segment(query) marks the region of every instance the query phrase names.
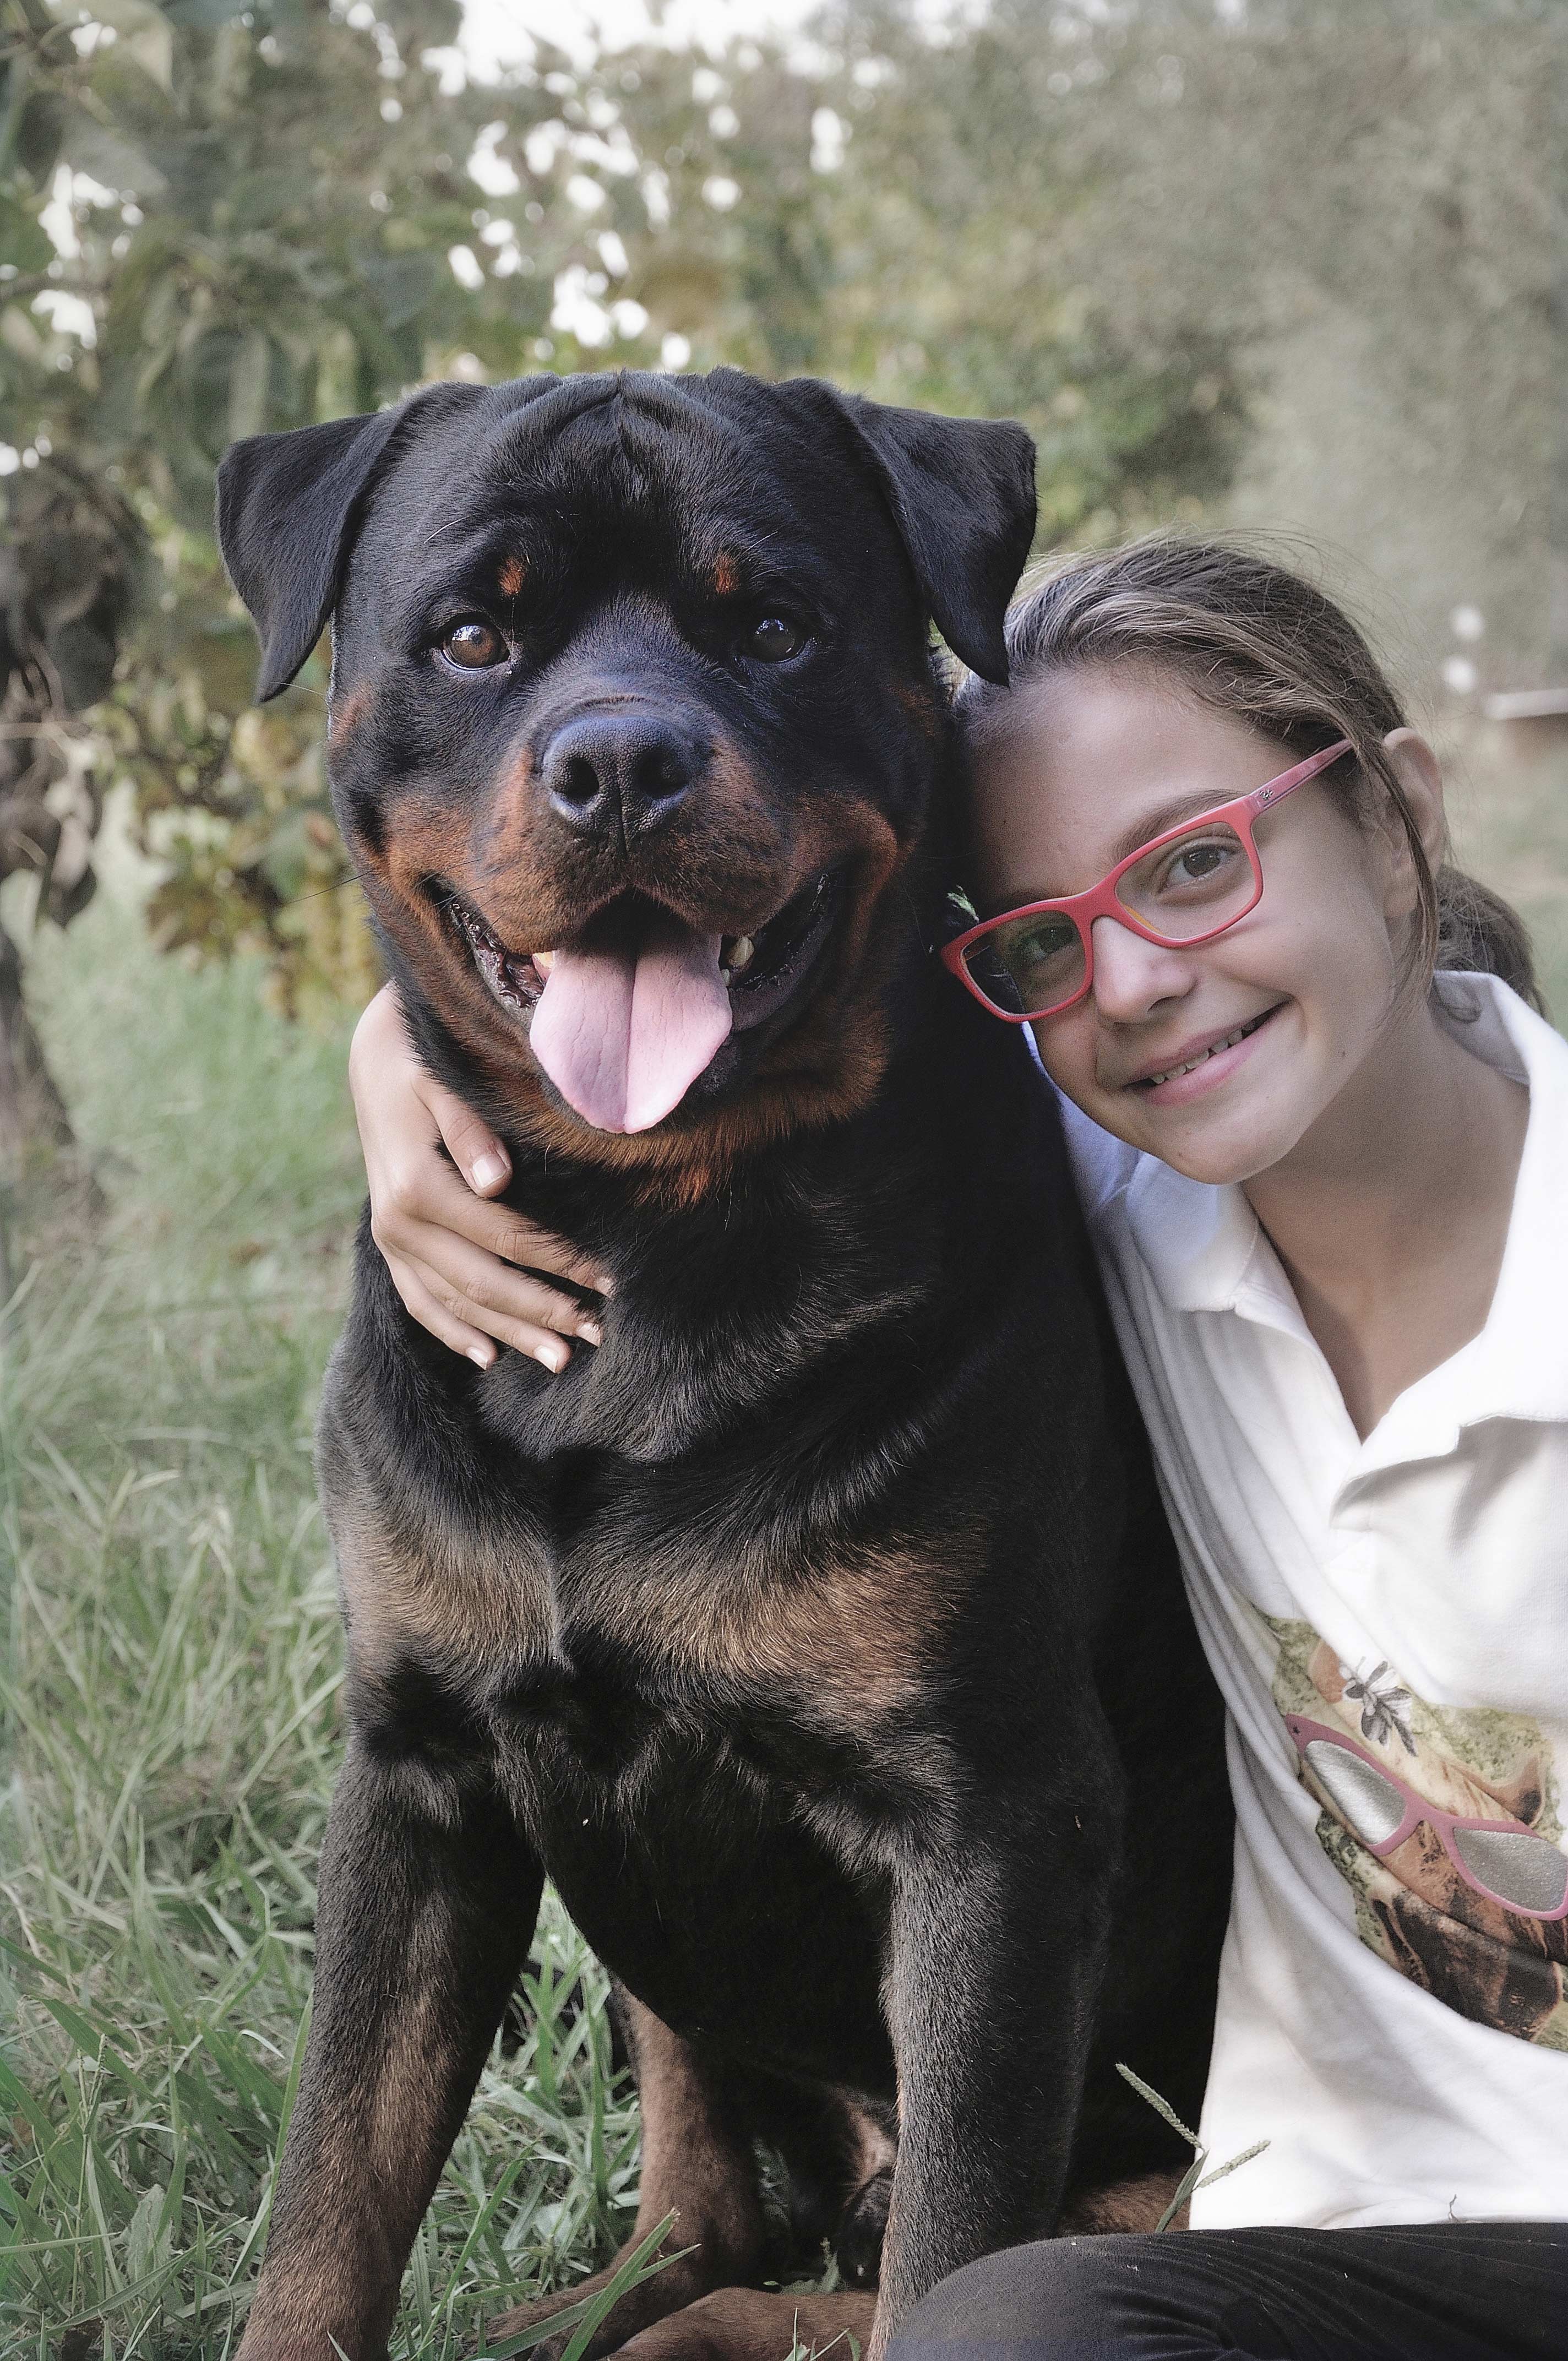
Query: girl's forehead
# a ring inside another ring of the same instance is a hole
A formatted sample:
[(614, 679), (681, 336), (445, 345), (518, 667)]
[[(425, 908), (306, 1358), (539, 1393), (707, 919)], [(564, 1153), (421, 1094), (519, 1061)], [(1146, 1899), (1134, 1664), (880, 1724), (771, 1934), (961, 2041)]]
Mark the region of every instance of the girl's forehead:
[(1149, 671), (1097, 666), (1051, 673), (986, 699), (971, 729), (971, 774), (976, 836), (981, 846), (1058, 858), (1087, 857), (1124, 837), (1130, 824), (1194, 793), (1216, 804), (1263, 782), (1278, 748), (1242, 717), (1202, 705), (1172, 677)]
[(977, 719), (976, 767), (1033, 770), (1053, 785), (1103, 760), (1113, 761), (1130, 785), (1145, 773), (1165, 774), (1172, 762), (1199, 765), (1224, 751), (1238, 758), (1269, 743), (1245, 717), (1219, 709), (1196, 698), (1177, 676), (1151, 668), (1102, 664), (1051, 672), (987, 697)]

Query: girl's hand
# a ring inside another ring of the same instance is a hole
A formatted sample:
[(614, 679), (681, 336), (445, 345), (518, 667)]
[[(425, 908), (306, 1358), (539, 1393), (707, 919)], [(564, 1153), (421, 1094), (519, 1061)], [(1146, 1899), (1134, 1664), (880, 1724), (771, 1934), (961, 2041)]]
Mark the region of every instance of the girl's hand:
[[(395, 991), (388, 984), (372, 999), (356, 1026), (349, 1056), (349, 1078), (369, 1185), (372, 1232), (407, 1312), (440, 1341), (488, 1369), (503, 1342), (558, 1372), (570, 1357), (569, 1335), (599, 1342), (597, 1322), (577, 1302), (510, 1265), (537, 1266), (608, 1294), (609, 1279), (574, 1247), (505, 1207), (486, 1202), (506, 1186), (512, 1171), (506, 1149), (467, 1105), (429, 1076), (410, 1046)], [(437, 1139), (445, 1144), (456, 1170), (440, 1156)]]

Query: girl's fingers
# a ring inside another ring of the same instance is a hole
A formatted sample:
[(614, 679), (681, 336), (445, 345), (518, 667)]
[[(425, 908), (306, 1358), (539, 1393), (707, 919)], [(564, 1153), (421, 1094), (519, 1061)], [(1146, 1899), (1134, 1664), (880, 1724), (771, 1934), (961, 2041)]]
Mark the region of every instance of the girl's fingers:
[[(475, 1329), (536, 1356), (548, 1333), (599, 1343), (600, 1328), (591, 1311), (515, 1263), (547, 1269), (558, 1261), (589, 1286), (588, 1267), (576, 1252), (503, 1209), (475, 1197), (453, 1169), (430, 1158), (421, 1159), (403, 1186), (392, 1182), (372, 1197), (371, 1235), (395, 1276), (401, 1266), (416, 1268), (425, 1291), (439, 1298), (466, 1333)], [(455, 1349), (468, 1350), (468, 1337)]]
[[(513, 1209), (476, 1195), (459, 1173), (422, 1145), (380, 1170), (372, 1187), (372, 1231), (383, 1252), (414, 1253), (431, 1259), (430, 1230), (445, 1233), (509, 1265), (519, 1265), (518, 1284), (539, 1291), (542, 1282), (520, 1278), (523, 1268), (559, 1276), (608, 1295), (611, 1290), (608, 1276), (575, 1246), (533, 1224)], [(577, 1324), (578, 1306), (563, 1296), (561, 1317), (545, 1323), (570, 1331)], [(510, 1306), (520, 1300), (509, 1293), (504, 1300)]]
[(455, 1316), (425, 1286), (408, 1262), (388, 1257), (388, 1268), (400, 1301), (411, 1317), (450, 1350), (466, 1356), (483, 1369), (492, 1366), (498, 1354), (496, 1345), (488, 1335)]
[[(369, 1184), (372, 1236), (393, 1271), (411, 1313), (455, 1349), (466, 1352), (485, 1335), (565, 1365), (554, 1338), (571, 1334), (598, 1342), (597, 1323), (574, 1298), (551, 1290), (553, 1275), (608, 1295), (609, 1279), (583, 1252), (491, 1199), (511, 1178), (508, 1151), (479, 1116), (420, 1067), (411, 1050), (395, 994), (386, 985), (361, 1016), (350, 1049), (350, 1076)], [(418, 1281), (414, 1301), (404, 1293), (403, 1276)], [(423, 1317), (432, 1303), (442, 1307), (441, 1322)], [(431, 1136), (433, 1123), (452, 1162)]]
[(449, 1308), (461, 1319), (510, 1343), (515, 1330), (543, 1331), (557, 1336), (581, 1336), (596, 1344), (599, 1337), (598, 1322), (577, 1303), (449, 1232), (429, 1227), (401, 1249), (404, 1257), (416, 1265), (425, 1284), (451, 1297)]
[[(495, 1343), (502, 1344), (534, 1359), (557, 1374), (571, 1359), (572, 1346), (549, 1319), (519, 1318), (473, 1295), (449, 1270), (405, 1258), (392, 1275), (407, 1309), (444, 1343), (459, 1334), (467, 1340), (454, 1346), (474, 1359), (473, 1339), (487, 1346), (493, 1360)], [(542, 1307), (553, 1312), (560, 1301), (540, 1288), (535, 1292)], [(433, 1307), (441, 1323), (425, 1316), (425, 1308)]]
[(614, 1292), (611, 1279), (591, 1258), (565, 1239), (533, 1224), (507, 1206), (480, 1206), (476, 1225), (466, 1233), (508, 1263), (565, 1278), (607, 1297)]
[(492, 1196), (510, 1181), (512, 1168), (508, 1151), (485, 1123), (466, 1103), (434, 1080), (422, 1073), (417, 1092), (435, 1119), (444, 1144), (472, 1191), (481, 1197)]
[[(447, 1257), (436, 1247), (431, 1233), (440, 1233), (456, 1250), (470, 1246), (490, 1258), (572, 1278), (592, 1287), (591, 1267), (576, 1248), (532, 1225), (514, 1211), (477, 1197), (456, 1170), (422, 1144), (379, 1166), (372, 1182), (372, 1234), (384, 1254), (412, 1255), (444, 1268)], [(563, 1297), (563, 1323), (570, 1328), (577, 1307)], [(509, 1273), (522, 1287), (538, 1290), (542, 1282)], [(510, 1304), (520, 1301), (510, 1293), (502, 1299)]]

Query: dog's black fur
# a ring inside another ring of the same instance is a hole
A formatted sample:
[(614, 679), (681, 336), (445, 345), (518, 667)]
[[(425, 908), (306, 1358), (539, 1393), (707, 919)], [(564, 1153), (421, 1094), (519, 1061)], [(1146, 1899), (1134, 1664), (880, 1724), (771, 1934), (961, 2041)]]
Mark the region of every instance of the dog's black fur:
[[(333, 616), (332, 772), (336, 804), (420, 1051), (510, 1142), (515, 1207), (577, 1242), (615, 1276), (601, 1345), (554, 1377), (515, 1354), (484, 1375), (412, 1324), (367, 1232), (322, 1417), (320, 1469), (345, 1591), (350, 1740), (323, 1858), (314, 2017), (246, 2361), (381, 2355), (408, 2247), (518, 1975), (546, 1873), (615, 1977), (644, 2094), (644, 2222), (674, 2206), (699, 2253), (613, 2313), (597, 2352), (713, 2287), (762, 2275), (752, 2142), (783, 2153), (806, 2234), (836, 2235), (850, 2284), (872, 2282), (892, 2182), (874, 2341), (938, 2278), (983, 2251), (1052, 2231), (1074, 2194), (1185, 2162), (1181, 2147), (1112, 2070), (1124, 2058), (1192, 2117), (1205, 2069), (1230, 1861), (1220, 1728), (1076, 1202), (1056, 1114), (1014, 1032), (983, 1015), (929, 956), (952, 875), (953, 730), (927, 620), (982, 675), (1005, 677), (1001, 620), (1033, 529), (1032, 453), (1020, 429), (934, 419), (721, 370), (704, 379), (609, 376), (426, 390), (397, 412), (236, 445), (220, 479), (222, 546), (263, 635), (263, 694), (285, 684)], [(757, 1005), (668, 1119), (630, 1137), (590, 1129), (546, 1083), (528, 1051), (535, 950), (665, 910), (698, 932), (754, 933), (791, 903)], [(791, 2328), (712, 2298), (638, 2350), (784, 2356)], [(614, 723), (564, 788), (558, 747), (584, 718)], [(460, 672), (448, 634), (466, 616), (497, 660)]]

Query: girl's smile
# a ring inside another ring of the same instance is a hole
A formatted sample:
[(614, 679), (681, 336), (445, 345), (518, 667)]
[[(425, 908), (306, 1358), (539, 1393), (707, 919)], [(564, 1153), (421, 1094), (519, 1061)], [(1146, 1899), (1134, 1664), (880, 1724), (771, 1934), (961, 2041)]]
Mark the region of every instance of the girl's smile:
[(1166, 1105), (1184, 1104), (1214, 1089), (1232, 1077), (1245, 1060), (1261, 1029), (1288, 1004), (1282, 1000), (1224, 1034), (1190, 1042), (1159, 1061), (1158, 1068), (1135, 1074), (1125, 1086), (1150, 1102)]

